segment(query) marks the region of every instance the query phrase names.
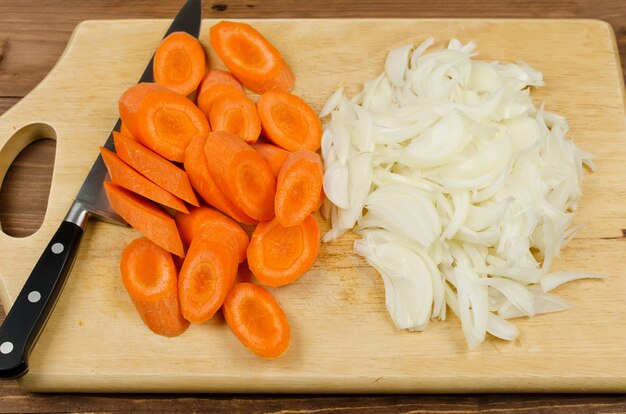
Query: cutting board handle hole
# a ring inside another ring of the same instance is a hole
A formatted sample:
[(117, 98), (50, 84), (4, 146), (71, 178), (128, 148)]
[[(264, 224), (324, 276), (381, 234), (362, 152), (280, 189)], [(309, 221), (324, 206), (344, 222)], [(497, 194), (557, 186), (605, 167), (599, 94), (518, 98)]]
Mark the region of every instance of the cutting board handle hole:
[(13, 237), (27, 237), (34, 233), (40, 228), (43, 221), (48, 202), (55, 157), (57, 133), (50, 125), (43, 123), (33, 123), (25, 126), (16, 131), (0, 151), (0, 225), (3, 233)]

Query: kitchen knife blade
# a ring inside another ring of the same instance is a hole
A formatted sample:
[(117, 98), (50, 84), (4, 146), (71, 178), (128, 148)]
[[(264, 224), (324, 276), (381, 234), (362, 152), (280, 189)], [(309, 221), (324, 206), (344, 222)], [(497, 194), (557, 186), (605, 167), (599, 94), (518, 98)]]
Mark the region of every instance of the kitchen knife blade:
[[(113, 211), (104, 192), (103, 183), (108, 174), (100, 154), (96, 160), (80, 189), (66, 216), (39, 259), (0, 328), (0, 378), (7, 379), (20, 377), (28, 371), (28, 357), (40, 334), (59, 296), (65, 281), (71, 270), (84, 231), (88, 220), (92, 216), (117, 223), (125, 224), (123, 220)], [(184, 31), (198, 38), (201, 21), (201, 0), (188, 0), (178, 13), (165, 35), (178, 31)], [(153, 57), (138, 82), (153, 82)], [(111, 132), (104, 146), (110, 150), (115, 151)], [(121, 123), (119, 118), (113, 130), (119, 131)]]

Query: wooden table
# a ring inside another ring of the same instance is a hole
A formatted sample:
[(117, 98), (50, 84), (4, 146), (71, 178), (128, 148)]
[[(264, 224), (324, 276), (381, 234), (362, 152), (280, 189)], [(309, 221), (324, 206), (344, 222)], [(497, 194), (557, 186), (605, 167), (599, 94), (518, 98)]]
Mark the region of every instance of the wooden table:
[[(174, 412), (208, 411), (217, 413), (252, 412), (386, 412), (523, 412), (575, 412), (579, 413), (626, 412), (626, 398), (619, 395), (553, 395), (353, 396), (159, 395), (37, 395), (22, 392), (14, 381), (0, 382), (0, 413), (10, 412), (157, 411)], [(171, 18), (183, 2), (146, 0), (140, 2), (1, 0), (0, 5), (0, 114), (7, 110), (32, 89), (47, 74), (62, 52), (75, 25), (84, 19), (130, 18)], [(546, 1), (484, 0), (473, 2), (454, 0), (429, 3), (405, 1), (391, 1), (378, 4), (370, 1), (351, 2), (344, 0), (299, 2), (284, 0), (235, 0), (220, 2), (204, 1), (204, 18), (324, 17), (537, 17), (594, 18), (609, 21), (615, 30), (624, 68), (626, 61), (626, 2), (619, 0), (596, 2), (579, 0), (565, 1), (550, 0)], [(33, 233), (41, 224), (46, 205), (54, 154), (54, 141), (44, 140), (31, 145), (20, 154), (7, 174), (0, 190), (0, 223), (4, 232), (17, 237)], [(0, 308), (0, 321), (5, 317)]]

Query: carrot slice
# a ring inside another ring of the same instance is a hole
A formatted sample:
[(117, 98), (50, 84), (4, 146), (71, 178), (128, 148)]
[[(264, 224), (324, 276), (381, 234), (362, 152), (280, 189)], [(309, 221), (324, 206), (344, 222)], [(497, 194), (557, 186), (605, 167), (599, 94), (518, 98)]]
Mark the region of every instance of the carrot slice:
[(107, 196), (114, 211), (134, 228), (140, 232), (146, 237), (162, 248), (180, 257), (184, 257), (184, 249), (174, 219), (167, 214), (160, 208), (150, 201), (135, 194), (111, 182), (105, 182), (104, 185)]
[(164, 189), (195, 206), (199, 206), (199, 203), (191, 185), (186, 172), (172, 163), (141, 144), (117, 132), (113, 132), (114, 143), (118, 157), (154, 183)]
[(218, 56), (244, 86), (257, 94), (261, 94), (272, 89), (282, 90), (287, 92), (293, 90), (295, 78), (290, 68), (285, 62), (276, 48), (256, 30), (249, 25), (244, 23), (221, 21), (210, 28), (210, 43)]
[(208, 118), (210, 115), (210, 111), (213, 101), (224, 93), (231, 92), (235, 90), (245, 94), (242, 84), (229, 72), (220, 70), (209, 70), (205, 75), (198, 89), (197, 100), (197, 105), (205, 114)]
[(206, 157), (204, 153), (204, 145), (207, 137), (197, 136), (190, 142), (185, 158), (184, 167), (192, 185), (198, 193), (207, 203), (223, 212), (238, 221), (247, 224), (256, 224), (258, 221), (251, 218), (245, 214), (226, 197), (212, 178), (209, 172)]
[(314, 111), (300, 98), (294, 95), (284, 92), (272, 90), (262, 94), (257, 103), (259, 115), (262, 125), (264, 136), (277, 145), (289, 151), (295, 151), (299, 149), (308, 149), (315, 152), (320, 148), (322, 132), (321, 122)]
[(256, 228), (251, 238), (247, 253), (248, 264), (255, 277), (264, 285), (275, 287), (292, 283), (305, 273), (313, 264), (318, 255), (320, 247), (320, 231), (318, 223), (314, 216), (310, 215), (299, 225), (288, 227), (281, 226), (276, 218), (268, 222), (262, 222)]
[(177, 272), (174, 262), (170, 253), (143, 236), (128, 244), (122, 252), (120, 265), (123, 284), (140, 316), (149, 329), (158, 334), (171, 337), (182, 334), (189, 327), (189, 322), (182, 317), (178, 294)]
[(120, 134), (130, 139), (136, 140), (135, 139), (124, 123), (121, 123), (120, 130)]
[(255, 354), (265, 358), (276, 358), (282, 355), (288, 349), (290, 342), (290, 327), (284, 312), (273, 297), (263, 287), (248, 283), (239, 283), (232, 288), (224, 303), (223, 310), (225, 319), (231, 330), (240, 341)]
[(211, 107), (209, 119), (212, 131), (226, 131), (238, 136), (248, 143), (253, 143), (257, 141), (261, 131), (261, 122), (259, 118), (255, 104), (252, 100), (240, 92), (234, 93), (227, 93), (214, 100)]
[(277, 177), (281, 167), (290, 152), (284, 149), (272, 144), (264, 143), (256, 143), (251, 146), (268, 162), (273, 174)]
[(122, 121), (128, 128), (133, 136), (150, 149), (172, 161), (183, 162), (186, 148), (191, 140), (198, 135), (207, 136), (210, 130), (206, 117), (189, 99), (174, 92), (161, 85), (145, 83), (141, 83), (130, 88), (121, 96), (119, 103), (119, 109)]
[(129, 166), (114, 153), (106, 148), (100, 147), (100, 153), (111, 178), (112, 182), (156, 202), (187, 214), (188, 210), (183, 201), (178, 198), (149, 180)]
[(230, 230), (225, 227), (211, 226), (210, 230), (206, 227), (192, 241), (179, 275), (179, 294), (183, 316), (192, 323), (203, 323), (211, 319), (224, 301), (236, 278), (238, 263), (237, 243)]
[(204, 149), (210, 174), (227, 197), (246, 214), (255, 220), (270, 220), (274, 215), (274, 199), (276, 187), (276, 181), (267, 162), (249, 145), (236, 136), (224, 131), (215, 131), (210, 133), (205, 143)]
[(185, 32), (174, 32), (164, 38), (156, 51), (154, 57), (153, 71), (155, 82), (166, 87), (179, 94), (185, 96), (196, 90), (204, 75), (206, 64), (206, 55), (203, 47), (197, 38)]
[(208, 226), (219, 226), (224, 228), (218, 230), (219, 232), (226, 231), (230, 231), (237, 241), (239, 256), (239, 263), (243, 262), (246, 258), (246, 252), (249, 241), (248, 235), (239, 224), (218, 211), (211, 208), (202, 206), (191, 210), (189, 214), (180, 214), (176, 215), (175, 220), (182, 240), (185, 245), (189, 246), (196, 235), (200, 234)]
[(299, 224), (317, 208), (320, 202), (323, 184), (323, 169), (320, 157), (317, 153), (305, 149), (290, 153), (283, 164), (278, 174), (275, 201), (275, 209), (276, 217), (281, 225), (287, 227)]

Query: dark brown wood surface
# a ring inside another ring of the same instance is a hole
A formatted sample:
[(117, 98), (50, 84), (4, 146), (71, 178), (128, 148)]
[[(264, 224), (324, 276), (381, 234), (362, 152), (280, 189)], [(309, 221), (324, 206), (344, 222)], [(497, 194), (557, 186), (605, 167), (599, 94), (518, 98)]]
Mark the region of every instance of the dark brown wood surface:
[[(14, 381), (2, 381), (0, 385), (0, 413), (65, 412), (179, 412), (250, 413), (254, 412), (307, 413), (357, 412), (362, 413), (432, 413), (505, 412), (534, 413), (555, 412), (564, 413), (626, 413), (626, 398), (621, 395), (507, 395), (387, 396), (165, 395), (105, 395), (29, 394), (22, 391)], [(0, 114), (6, 111), (41, 81), (60, 56), (76, 24), (85, 19), (157, 18), (172, 18), (183, 0), (100, 1), (66, 0), (0, 0)], [(219, 2), (204, 1), (204, 18), (332, 17), (487, 17), (592, 18), (608, 21), (615, 31), (624, 69), (626, 60), (626, 1), (558, 0), (459, 0), (424, 2), (410, 0), (376, 1), (318, 0), (226, 0)], [(21, 238), (36, 231), (43, 219), (54, 161), (54, 141), (44, 140), (30, 145), (17, 158), (8, 172), (0, 189), (0, 224), (4, 233)], [(0, 322), (5, 317), (0, 307)]]

